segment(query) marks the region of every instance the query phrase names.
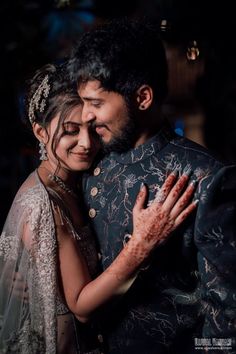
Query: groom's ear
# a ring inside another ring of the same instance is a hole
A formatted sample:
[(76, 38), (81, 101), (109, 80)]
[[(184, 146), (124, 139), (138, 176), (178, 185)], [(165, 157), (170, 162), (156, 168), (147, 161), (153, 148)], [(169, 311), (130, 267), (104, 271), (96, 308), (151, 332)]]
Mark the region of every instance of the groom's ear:
[(142, 85), (136, 92), (136, 100), (138, 109), (143, 110), (144, 110), (148, 109), (151, 105), (153, 101), (153, 92), (152, 88), (148, 85)]

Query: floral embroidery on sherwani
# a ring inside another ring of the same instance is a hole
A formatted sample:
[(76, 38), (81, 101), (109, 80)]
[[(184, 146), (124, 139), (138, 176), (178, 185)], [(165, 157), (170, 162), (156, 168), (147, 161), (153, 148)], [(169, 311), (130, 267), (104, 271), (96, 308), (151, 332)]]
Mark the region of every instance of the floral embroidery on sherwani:
[[(219, 275), (219, 267), (213, 267), (212, 261), (219, 265), (219, 254), (216, 258), (217, 250), (226, 250), (227, 236), (226, 228), (223, 235), (220, 227), (221, 221), (225, 216), (221, 210), (221, 218), (209, 213), (209, 219), (215, 226), (206, 223), (209, 204), (215, 179), (215, 175), (222, 169), (223, 165), (212, 157), (205, 148), (173, 133), (169, 127), (164, 127), (159, 133), (144, 144), (126, 153), (119, 154), (114, 152), (100, 158), (89, 172), (84, 177), (85, 201), (88, 209), (95, 209), (97, 215), (90, 219), (99, 242), (102, 263), (104, 268), (108, 267), (132, 233), (132, 209), (142, 182), (148, 186), (149, 190), (148, 206), (155, 199), (167, 175), (172, 171), (190, 174), (190, 180), (198, 180), (197, 189), (194, 198), (199, 199), (199, 205), (196, 212), (187, 219), (164, 245), (160, 246), (153, 254), (151, 262), (140, 273), (132, 287), (113, 312), (111, 317), (104, 324), (109, 338), (110, 354), (152, 354), (173, 353), (190, 354), (195, 351), (193, 339), (197, 336), (203, 336), (207, 333), (220, 335), (217, 331), (219, 318), (222, 335), (227, 336), (232, 333), (231, 324), (224, 312), (225, 303), (229, 307), (228, 312), (233, 311), (233, 301), (224, 302), (225, 288), (229, 293), (227, 299), (234, 294), (232, 278), (230, 285)], [(219, 301), (220, 315), (216, 310), (213, 314), (212, 300)], [(95, 197), (90, 192), (93, 187), (99, 188)], [(236, 250), (231, 247), (232, 254), (236, 260)], [(209, 293), (208, 285), (212, 283), (212, 288)], [(211, 318), (213, 322), (204, 325)], [(204, 263), (209, 272), (204, 271)], [(233, 234), (230, 243), (233, 244)], [(209, 331), (210, 324), (213, 329)], [(206, 301), (209, 305), (206, 309)]]

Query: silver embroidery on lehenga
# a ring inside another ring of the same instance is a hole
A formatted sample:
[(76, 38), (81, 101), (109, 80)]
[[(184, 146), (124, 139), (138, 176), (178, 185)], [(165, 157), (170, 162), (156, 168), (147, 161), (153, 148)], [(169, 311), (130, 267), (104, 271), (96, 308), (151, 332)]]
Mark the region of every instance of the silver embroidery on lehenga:
[[(57, 274), (57, 244), (51, 199), (49, 194), (39, 179), (37, 173), (33, 172), (21, 187), (17, 194), (13, 203), (0, 238), (0, 353), (38, 354), (43, 353), (48, 354), (61, 353), (58, 347), (57, 329), (61, 326), (64, 315), (73, 320), (73, 316), (58, 295)], [(73, 343), (73, 348), (68, 353), (77, 353), (76, 344)], [(70, 334), (71, 338), (76, 338), (76, 334)]]

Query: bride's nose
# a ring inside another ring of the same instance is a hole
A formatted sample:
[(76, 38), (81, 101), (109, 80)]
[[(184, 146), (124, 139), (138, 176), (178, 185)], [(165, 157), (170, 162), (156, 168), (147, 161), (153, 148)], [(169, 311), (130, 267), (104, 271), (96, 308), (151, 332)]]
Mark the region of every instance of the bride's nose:
[(82, 128), (79, 135), (78, 144), (81, 147), (85, 149), (83, 150), (89, 150), (91, 147), (91, 142), (90, 135), (88, 129), (84, 127), (85, 128)]

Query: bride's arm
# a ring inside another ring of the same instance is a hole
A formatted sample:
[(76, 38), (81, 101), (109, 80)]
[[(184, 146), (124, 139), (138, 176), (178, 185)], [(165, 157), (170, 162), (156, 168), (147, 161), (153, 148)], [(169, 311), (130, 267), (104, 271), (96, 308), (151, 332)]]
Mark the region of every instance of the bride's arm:
[[(73, 239), (64, 226), (57, 226), (59, 246), (59, 251), (60, 273), (62, 286), (67, 304), (70, 309), (82, 322), (86, 322), (97, 309), (106, 303), (123, 294), (130, 288), (136, 277), (138, 271), (144, 260), (146, 260), (153, 249), (166, 239), (169, 234), (187, 217), (196, 206), (196, 202), (188, 204), (191, 198), (194, 190), (194, 184), (189, 184), (186, 188), (188, 176), (183, 175), (175, 184), (176, 176), (172, 173), (167, 179), (161, 190), (161, 195), (147, 208), (144, 207), (147, 195), (146, 185), (142, 187), (138, 195), (133, 211), (133, 219), (134, 229), (133, 234), (130, 240), (110, 266), (99, 276), (94, 280), (91, 281), (85, 261), (78, 248), (77, 241)], [(184, 194), (180, 192), (186, 187)]]

